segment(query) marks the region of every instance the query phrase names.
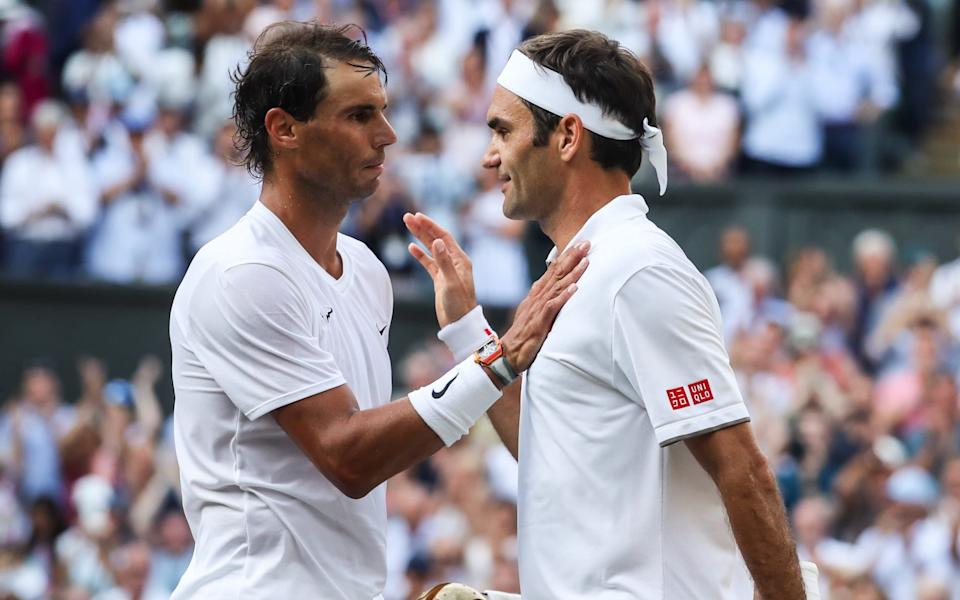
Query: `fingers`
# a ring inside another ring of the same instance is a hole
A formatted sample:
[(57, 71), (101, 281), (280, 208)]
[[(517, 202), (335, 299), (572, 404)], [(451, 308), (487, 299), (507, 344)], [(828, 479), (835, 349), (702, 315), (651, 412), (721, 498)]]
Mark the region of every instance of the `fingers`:
[(564, 289), (570, 285), (577, 283), (589, 265), (589, 260), (587, 257), (583, 257), (563, 278), (559, 280), (557, 287), (559, 289)]
[(404, 222), (410, 232), (427, 247), (431, 247), (434, 240), (439, 239), (443, 240), (449, 250), (452, 252), (462, 251), (456, 241), (450, 233), (426, 215), (418, 212), (417, 214), (406, 213), (403, 217)]
[(451, 281), (458, 281), (459, 277), (455, 266), (449, 251), (443, 240), (437, 238), (432, 245), (432, 249), (434, 260), (439, 266), (440, 271)]
[(557, 267), (554, 274), (557, 279), (561, 279), (576, 267), (589, 251), (590, 245), (589, 241), (584, 240), (566, 249), (556, 261)]
[[(530, 296), (537, 296), (548, 289), (556, 289), (556, 283), (562, 280), (575, 269), (579, 268), (580, 263), (586, 256), (590, 248), (590, 242), (585, 240), (566, 249), (557, 259), (552, 262), (542, 277), (531, 287)], [(577, 281), (578, 277), (572, 281)]]
[(439, 270), (435, 260), (427, 254), (421, 247), (413, 243), (408, 245), (408, 251), (420, 264), (428, 273), (434, 280)]
[(574, 282), (564, 288), (557, 296), (546, 302), (545, 307), (545, 316), (547, 320), (548, 330), (552, 325), (553, 321), (560, 310), (573, 295), (577, 291), (577, 286)]

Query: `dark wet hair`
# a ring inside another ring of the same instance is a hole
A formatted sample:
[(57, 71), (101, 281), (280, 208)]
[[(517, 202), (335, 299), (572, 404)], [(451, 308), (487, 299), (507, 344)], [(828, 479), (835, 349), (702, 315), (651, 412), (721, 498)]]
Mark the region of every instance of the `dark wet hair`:
[(330, 26), (315, 22), (281, 22), (270, 26), (260, 35), (249, 55), (249, 63), (245, 69), (238, 69), (231, 75), (235, 84), (233, 118), (237, 125), (236, 144), (242, 155), (242, 162), (253, 175), (261, 177), (271, 172), (272, 162), (269, 140), (264, 121), (267, 112), (274, 107), (281, 108), (299, 121), (308, 121), (328, 93), (328, 82), (325, 71), (330, 66), (327, 61), (345, 62), (361, 70), (387, 78), (386, 70), (381, 60), (367, 44), (365, 31), (357, 25)]

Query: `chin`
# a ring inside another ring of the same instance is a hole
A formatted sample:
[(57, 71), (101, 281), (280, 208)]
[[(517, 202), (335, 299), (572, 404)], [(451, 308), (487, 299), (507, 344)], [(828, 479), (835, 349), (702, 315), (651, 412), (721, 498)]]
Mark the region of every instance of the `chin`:
[(354, 192), (351, 196), (352, 201), (360, 201), (374, 194), (378, 188), (380, 184), (379, 178), (359, 184), (355, 189)]
[(520, 205), (505, 198), (502, 210), (505, 217), (512, 220), (525, 220), (528, 218)]

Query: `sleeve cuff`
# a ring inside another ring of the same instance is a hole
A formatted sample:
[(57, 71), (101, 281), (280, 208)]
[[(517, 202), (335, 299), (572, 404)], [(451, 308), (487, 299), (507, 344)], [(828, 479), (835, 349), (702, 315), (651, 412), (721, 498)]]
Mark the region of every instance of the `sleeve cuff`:
[(656, 436), (661, 447), (665, 447), (680, 441), (737, 424), (749, 421), (750, 416), (744, 403), (740, 402), (733, 405), (680, 421), (669, 423), (655, 429)]
[(287, 393), (264, 402), (256, 406), (252, 409), (244, 412), (245, 416), (252, 421), (257, 419), (267, 413), (281, 407), (342, 385), (346, 383), (342, 376), (322, 383), (315, 384)]

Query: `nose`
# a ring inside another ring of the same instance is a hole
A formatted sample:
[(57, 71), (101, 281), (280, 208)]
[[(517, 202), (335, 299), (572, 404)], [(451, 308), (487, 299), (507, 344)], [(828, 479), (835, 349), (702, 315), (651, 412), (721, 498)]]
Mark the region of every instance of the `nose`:
[(499, 153), (495, 148), (493, 142), (491, 141), (486, 150), (482, 159), (482, 166), (487, 169), (497, 169), (501, 163)]
[(396, 143), (397, 139), (396, 133), (386, 117), (386, 115), (381, 115), (382, 125), (378, 130), (374, 142), (374, 146), (377, 148), (382, 148)]

